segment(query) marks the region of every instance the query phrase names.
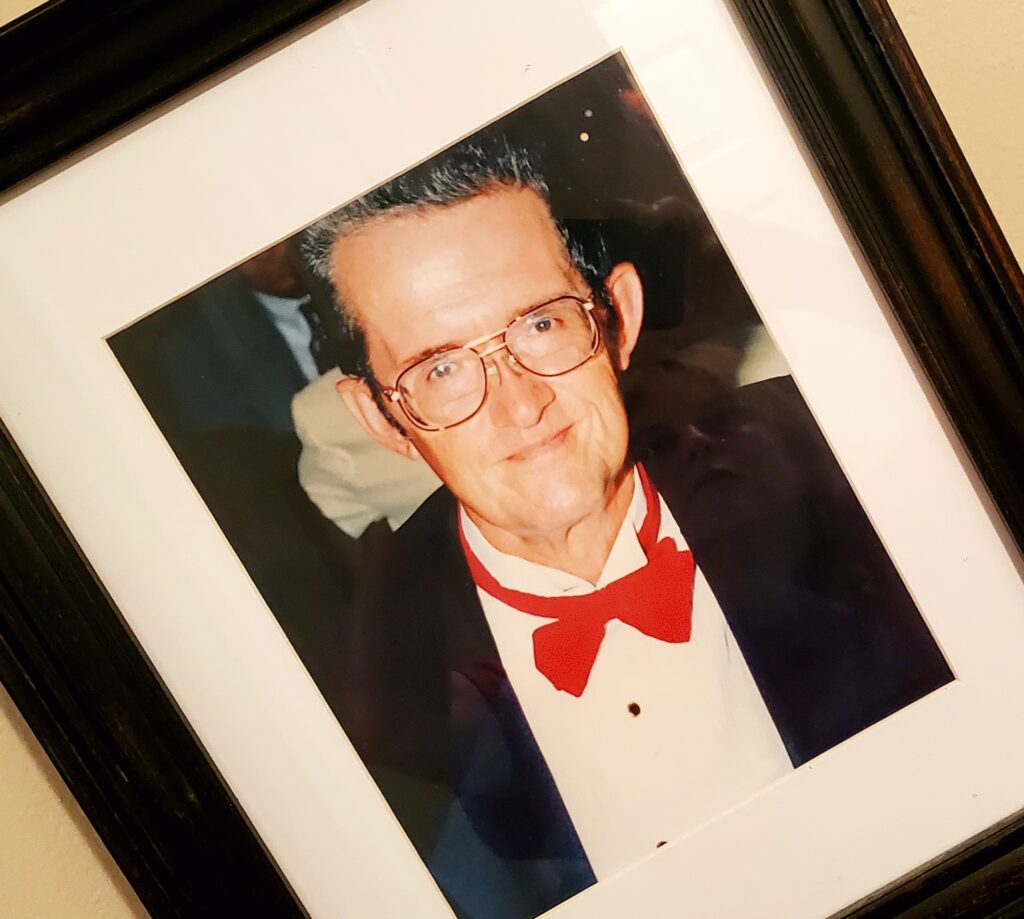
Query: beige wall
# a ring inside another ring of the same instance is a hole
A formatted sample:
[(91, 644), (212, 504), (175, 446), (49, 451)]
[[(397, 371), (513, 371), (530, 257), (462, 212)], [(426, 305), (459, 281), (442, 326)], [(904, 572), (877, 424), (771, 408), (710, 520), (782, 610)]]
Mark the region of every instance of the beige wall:
[(39, 5), (35, 0), (0, 0), (0, 24), (5, 23), (21, 15)]
[(133, 892), (11, 702), (9, 696), (0, 687), (0, 875), (0, 915), (14, 919), (128, 919), (147, 915)]
[[(1018, 166), (1024, 159), (1024, 65), (1017, 50), (1024, 31), (1024, 4), (1016, 0), (891, 0), (892, 6), (996, 214), (1019, 258), (1024, 256), (1024, 183), (1018, 179)], [(112, 919), (146, 915), (6, 696), (0, 691), (0, 858), (0, 883), (4, 915), (24, 919)], [(15, 17), (33, 6), (32, 0), (0, 0), (0, 23)]]
[[(0, 686), (0, 915), (15, 919), (143, 919), (148, 915), (7, 695)], [(0, 0), (0, 26), (38, 5), (32, 0)]]
[(980, 184), (1019, 261), (1024, 260), (1024, 184), (1019, 177), (1024, 154), (1024, 66), (1020, 51), (1021, 37), (1024, 33), (1024, 4), (1018, 0), (888, 0)]

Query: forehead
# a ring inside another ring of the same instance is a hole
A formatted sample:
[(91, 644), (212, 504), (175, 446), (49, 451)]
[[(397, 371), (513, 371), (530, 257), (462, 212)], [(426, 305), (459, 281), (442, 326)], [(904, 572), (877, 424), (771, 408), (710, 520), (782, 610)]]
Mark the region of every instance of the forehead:
[(433, 207), (376, 220), (336, 243), (332, 252), (332, 266), (342, 300), (371, 338), (397, 354), (402, 348), (446, 343), (448, 335), (470, 337), (495, 331), (490, 326), (543, 299), (570, 291), (573, 276), (564, 244), (545, 202), (530, 190), (499, 189), (447, 207)]

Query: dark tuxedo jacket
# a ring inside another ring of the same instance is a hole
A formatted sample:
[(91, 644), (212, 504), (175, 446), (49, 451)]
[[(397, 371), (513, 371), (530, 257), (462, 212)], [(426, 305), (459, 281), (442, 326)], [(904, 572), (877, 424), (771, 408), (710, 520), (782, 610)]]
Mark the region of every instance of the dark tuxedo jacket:
[[(706, 403), (698, 416), (642, 423), (632, 432), (633, 449), (674, 514), (728, 621), (794, 764), (799, 765), (952, 679), (949, 669), (790, 379), (784, 378), (746, 387)], [(455, 500), (442, 488), (394, 536), (379, 531), (351, 622), (346, 657), (323, 688), (349, 736), (457, 913), (475, 919), (518, 919), (538, 915), (595, 880), (553, 781), (505, 676), (457, 540)]]
[(307, 383), (293, 355), (267, 313), (238, 272), (229, 272), (112, 337), (111, 347), (146, 406), (254, 582), (315, 679), (323, 679), (336, 664), (353, 578), (355, 543), (323, 517), (300, 488), (296, 468), (301, 448), (291, 419), (291, 400)]

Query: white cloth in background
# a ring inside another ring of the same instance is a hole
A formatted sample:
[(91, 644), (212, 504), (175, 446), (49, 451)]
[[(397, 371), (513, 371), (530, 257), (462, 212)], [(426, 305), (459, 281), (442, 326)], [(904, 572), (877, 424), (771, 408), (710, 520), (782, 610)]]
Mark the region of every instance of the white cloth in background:
[(779, 352), (765, 327), (759, 323), (753, 327), (745, 347), (744, 358), (737, 370), (736, 383), (739, 387), (769, 379), (788, 375), (792, 372)]
[(296, 395), (292, 404), (293, 421), (302, 446), (298, 469), (299, 482), (314, 504), (345, 533), (357, 539), (375, 520), (387, 519), (392, 529), (397, 529), (441, 483), (425, 462), (408, 460), (377, 444), (353, 417), (336, 392), (336, 384), (342, 377), (340, 370), (333, 370), (316, 379)]
[(302, 306), (310, 301), (309, 294), (299, 298), (281, 297), (254, 290), (252, 294), (265, 310), (294, 357), (306, 379), (310, 381), (315, 380), (319, 374), (311, 348), (312, 342), (312, 331), (308, 322), (301, 310)]

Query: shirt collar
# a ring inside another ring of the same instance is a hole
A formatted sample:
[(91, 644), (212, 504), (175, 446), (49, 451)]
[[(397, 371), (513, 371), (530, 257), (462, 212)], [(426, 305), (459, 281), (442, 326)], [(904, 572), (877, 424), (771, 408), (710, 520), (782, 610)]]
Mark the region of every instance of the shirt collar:
[(297, 298), (291, 297), (282, 297), (255, 290), (252, 290), (253, 295), (262, 306), (270, 313), (285, 320), (296, 314), (305, 303), (309, 302), (311, 298), (308, 294)]

